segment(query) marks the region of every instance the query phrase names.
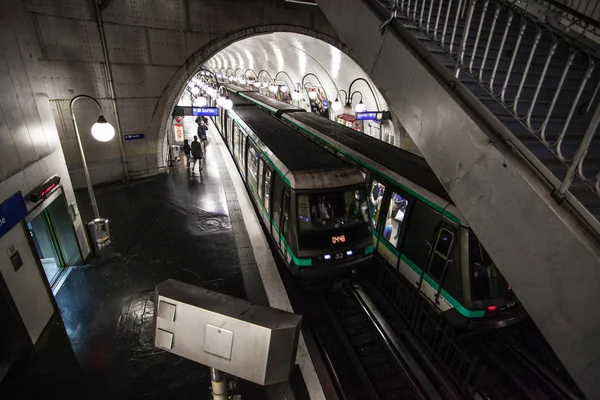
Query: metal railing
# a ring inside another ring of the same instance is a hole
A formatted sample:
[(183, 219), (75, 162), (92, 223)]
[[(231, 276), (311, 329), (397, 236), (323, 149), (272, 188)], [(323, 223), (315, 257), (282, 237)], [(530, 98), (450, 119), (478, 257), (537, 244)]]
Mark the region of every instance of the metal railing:
[[(457, 79), (464, 73), (462, 80), (475, 81), (502, 106), (509, 119), (519, 122), (517, 129), (528, 131), (553, 154), (562, 165), (559, 173), (554, 172), (561, 183), (555, 189), (561, 199), (571, 187), (576, 176), (589, 187), (596, 196), (600, 197), (600, 160), (592, 159), (600, 154), (588, 154), (600, 121), (600, 105), (599, 98), (600, 80), (597, 75), (598, 55), (590, 48), (585, 48), (566, 34), (545, 24), (543, 19), (533, 17), (522, 2), (496, 0), (380, 0), (381, 4), (390, 9), (390, 20), (401, 13), (422, 33), (430, 38), (454, 60), (453, 72)], [(588, 20), (576, 19), (577, 13), (570, 14), (554, 2), (546, 3), (540, 0), (529, 0), (539, 5), (546, 4), (548, 13), (560, 11), (561, 16), (569, 15), (583, 29), (598, 28)]]
[(482, 359), (470, 343), (471, 339), (468, 335), (463, 336), (453, 327), (448, 324), (442, 315), (437, 312), (431, 302), (419, 294), (415, 287), (410, 286), (407, 280), (383, 261), (377, 260), (369, 271), (368, 277), (373, 281), (378, 292), (388, 300), (406, 325), (413, 333), (423, 347), (453, 382), (465, 398), (480, 398), (495, 399), (523, 398), (523, 393), (519, 391), (506, 373)]

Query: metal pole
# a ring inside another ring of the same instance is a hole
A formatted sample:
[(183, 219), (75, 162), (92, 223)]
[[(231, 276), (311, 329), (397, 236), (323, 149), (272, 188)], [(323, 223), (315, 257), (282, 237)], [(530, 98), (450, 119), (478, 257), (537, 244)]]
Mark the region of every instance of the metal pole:
[(227, 380), (224, 373), (221, 371), (211, 367), (210, 370), (211, 378), (211, 382), (212, 396), (213, 400), (227, 400)]
[(125, 180), (129, 180), (129, 175), (123, 141), (124, 139), (121, 130), (120, 119), (117, 106), (112, 73), (112, 68), (110, 63), (105, 34), (101, 14), (97, 0), (93, 0), (99, 32), (103, 53), (107, 71), (109, 94), (112, 101), (115, 116), (116, 128), (116, 132), (119, 137), (118, 139), (119, 147), (121, 155), (125, 178)]
[(559, 198), (562, 198), (570, 187), (578, 167), (586, 155), (592, 140), (600, 122), (600, 103), (599, 103), (593, 116), (590, 124), (587, 129), (580, 145), (574, 157), (558, 192)]
[(93, 210), (95, 218), (99, 218), (99, 212), (91, 181), (84, 152), (79, 131), (77, 126), (76, 119), (73, 109), (73, 104), (78, 100), (82, 98), (86, 98), (94, 101), (101, 111), (101, 107), (97, 100), (92, 97), (85, 95), (79, 95), (70, 100), (69, 108), (71, 115), (75, 131), (80, 153), (81, 158), (88, 191), (92, 205)]

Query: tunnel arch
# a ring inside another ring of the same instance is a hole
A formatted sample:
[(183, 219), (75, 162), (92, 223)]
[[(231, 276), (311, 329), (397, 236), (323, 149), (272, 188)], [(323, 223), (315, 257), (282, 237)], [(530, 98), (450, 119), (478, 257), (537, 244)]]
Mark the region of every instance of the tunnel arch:
[[(178, 68), (162, 91), (160, 98), (153, 112), (148, 135), (156, 138), (156, 158), (159, 171), (165, 171), (167, 167), (167, 130), (170, 124), (172, 111), (177, 103), (189, 79), (210, 59), (224, 49), (238, 41), (255, 36), (278, 32), (296, 33), (314, 38), (324, 42), (336, 48), (354, 60), (353, 56), (349, 48), (339, 41), (326, 34), (302, 27), (293, 25), (263, 25), (240, 30), (214, 40), (197, 50)], [(149, 155), (152, 149), (148, 149)]]

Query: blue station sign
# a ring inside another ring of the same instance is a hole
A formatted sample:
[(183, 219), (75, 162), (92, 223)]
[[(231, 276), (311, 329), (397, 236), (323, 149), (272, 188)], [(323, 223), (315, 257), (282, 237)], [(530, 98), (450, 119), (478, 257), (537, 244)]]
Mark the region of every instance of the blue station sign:
[(389, 111), (366, 111), (362, 112), (357, 112), (356, 115), (356, 120), (374, 120), (379, 121), (384, 120), (391, 119), (391, 115)]
[(124, 138), (126, 141), (131, 140), (143, 139), (145, 138), (145, 134), (141, 133), (137, 134), (128, 134), (124, 135)]
[(216, 117), (219, 115), (219, 111), (217, 107), (192, 107), (192, 115), (195, 116), (209, 116)]
[(21, 192), (17, 192), (1, 204), (0, 205), (0, 237), (4, 236), (7, 233), (27, 216), (28, 212), (24, 199)]
[(376, 112), (368, 112), (364, 111), (366, 112), (357, 112), (356, 115), (356, 119), (359, 120), (379, 120), (382, 118), (378, 118), (378, 113)]

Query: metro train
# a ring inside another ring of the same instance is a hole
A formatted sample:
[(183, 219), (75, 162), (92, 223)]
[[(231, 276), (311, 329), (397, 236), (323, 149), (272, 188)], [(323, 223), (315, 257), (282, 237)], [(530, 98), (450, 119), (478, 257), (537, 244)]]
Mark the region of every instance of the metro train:
[(259, 108), (234, 94), (230, 93), (234, 108), (225, 113), (221, 112), (216, 123), (265, 226), (288, 267), (295, 276), (311, 278), (319, 276), (343, 275), (350, 272), (371, 258), (374, 248), (369, 223), (368, 205), (365, 187), (365, 175), (356, 167), (333, 154)]
[(257, 93), (232, 86), (229, 89), (278, 118), (328, 150), (352, 163), (366, 174), (367, 194), (370, 205), (369, 220), (377, 256), (404, 277), (452, 324), (473, 329), (506, 326), (526, 318), (527, 314), (500, 272), (425, 160), (411, 153), (317, 115)]

